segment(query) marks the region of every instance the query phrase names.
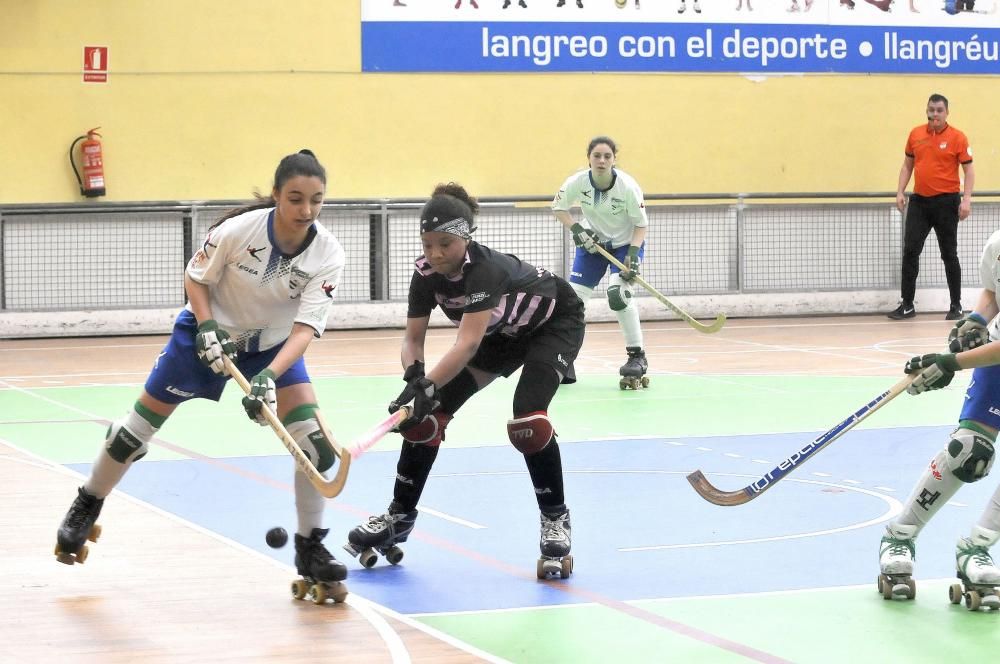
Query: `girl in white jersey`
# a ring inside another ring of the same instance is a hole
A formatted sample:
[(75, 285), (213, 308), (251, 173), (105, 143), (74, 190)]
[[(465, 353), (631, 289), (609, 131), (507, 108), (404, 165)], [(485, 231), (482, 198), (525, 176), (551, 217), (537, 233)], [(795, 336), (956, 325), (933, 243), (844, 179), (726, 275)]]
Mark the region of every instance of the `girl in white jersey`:
[[(302, 358), (311, 340), (324, 332), (327, 315), (344, 266), (344, 251), (335, 237), (317, 222), (325, 195), (326, 173), (311, 151), (305, 150), (282, 159), (276, 170), (271, 196), (228, 214), (210, 228), (206, 239), (187, 265), (183, 279), (189, 303), (177, 317), (171, 337), (157, 359), (140, 396), (128, 413), (111, 425), (91, 472), (58, 531), (56, 556), (65, 563), (83, 562), (87, 554), (85, 545), (105, 499), (133, 463), (146, 454), (151, 439), (180, 403), (196, 397), (218, 401), (228, 378), (222, 356), (231, 357), (243, 374), (253, 376), (251, 394), (242, 401), (248, 417), (266, 426), (261, 408), (271, 408), (320, 471), (328, 471), (336, 461), (332, 445), (324, 436), (316, 418), (317, 400)], [(294, 480), (298, 526), (295, 542), (297, 571), (308, 579), (336, 585), (346, 577), (346, 567), (332, 557), (321, 542), (328, 531), (321, 527), (325, 500), (297, 468)], [(337, 586), (331, 594), (341, 599), (347, 591)]]
[[(620, 369), (622, 388), (648, 384), (649, 381), (637, 382), (648, 370), (638, 309), (632, 298), (631, 284), (640, 269), (648, 223), (643, 193), (637, 182), (626, 173), (615, 168), (617, 146), (612, 138), (599, 136), (590, 141), (587, 152), (590, 167), (573, 174), (563, 183), (551, 206), (555, 216), (571, 233), (577, 247), (569, 281), (581, 299), (586, 303), (609, 268), (611, 272), (607, 294), (610, 308), (615, 312), (624, 335), (628, 360)], [(596, 250), (595, 245), (600, 245), (630, 269), (623, 273)], [(576, 205), (581, 207), (584, 223), (575, 222), (569, 210)]]
[[(901, 511), (888, 525), (881, 540), (879, 588), (886, 599), (896, 596), (913, 598), (915, 585), (912, 579), (916, 538), (920, 531), (963, 485), (980, 480), (989, 473), (994, 462), (996, 440), (1000, 422), (1000, 310), (998, 291), (1000, 284), (1000, 230), (988, 239), (981, 256), (980, 275), (983, 288), (975, 309), (956, 323), (949, 336), (949, 353), (924, 355), (911, 358), (903, 370), (908, 374), (918, 374), (907, 391), (915, 394), (947, 387), (958, 370), (974, 369), (956, 427), (944, 448), (930, 462)], [(1000, 491), (998, 487), (967, 537), (959, 538), (956, 545), (956, 568), (963, 585), (955, 584), (949, 593), (956, 604), (965, 596), (967, 608), (974, 609), (983, 606), (1000, 609), (1000, 572), (989, 554), (989, 548), (1000, 539)]]

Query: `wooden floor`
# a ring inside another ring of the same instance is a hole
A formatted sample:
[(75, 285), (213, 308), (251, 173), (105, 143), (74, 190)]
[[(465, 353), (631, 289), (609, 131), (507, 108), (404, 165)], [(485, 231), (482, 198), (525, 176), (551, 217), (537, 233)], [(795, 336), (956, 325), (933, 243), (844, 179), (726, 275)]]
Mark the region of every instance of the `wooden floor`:
[[(289, 598), (290, 571), (275, 561), (123, 496), (107, 504), (102, 520), (116, 523), (115, 537), (93, 545), (92, 555), (85, 565), (61, 566), (52, 557), (55, 531), (81, 479), (66, 469), (28, 456), (0, 442), (0, 503), (3, 522), (0, 541), (0, 662), (196, 662), (211, 661), (464, 662), (490, 659), (418, 623), (351, 596), (345, 605), (319, 607)], [(940, 315), (927, 315), (898, 324), (881, 317), (844, 317), (767, 320), (733, 320), (717, 335), (702, 335), (675, 321), (645, 325), (651, 373), (758, 373), (896, 376), (907, 357), (941, 346), (950, 326)], [(0, 341), (0, 392), (46, 386), (56, 381), (64, 385), (141, 383), (164, 341), (164, 337)], [(308, 362), (312, 375), (399, 375), (400, 330), (329, 332), (309, 349)], [(617, 325), (591, 325), (577, 370), (616, 374), (625, 354)], [(428, 345), (429, 360), (441, 355), (455, 338), (453, 330), (431, 330)]]

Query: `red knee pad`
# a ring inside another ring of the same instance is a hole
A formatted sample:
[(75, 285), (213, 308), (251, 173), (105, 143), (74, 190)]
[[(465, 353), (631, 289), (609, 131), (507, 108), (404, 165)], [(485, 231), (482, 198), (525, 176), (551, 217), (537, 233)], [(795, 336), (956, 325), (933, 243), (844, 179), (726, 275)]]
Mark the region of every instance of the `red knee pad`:
[(510, 441), (517, 450), (526, 455), (530, 455), (540, 452), (551, 440), (555, 433), (546, 411), (537, 411), (519, 416), (507, 422), (507, 428)]
[(438, 412), (426, 417), (418, 424), (400, 433), (406, 441), (418, 444), (424, 444), (434, 447), (439, 446), (441, 442), (445, 439), (445, 430), (448, 424), (451, 420), (453, 416), (447, 414)]

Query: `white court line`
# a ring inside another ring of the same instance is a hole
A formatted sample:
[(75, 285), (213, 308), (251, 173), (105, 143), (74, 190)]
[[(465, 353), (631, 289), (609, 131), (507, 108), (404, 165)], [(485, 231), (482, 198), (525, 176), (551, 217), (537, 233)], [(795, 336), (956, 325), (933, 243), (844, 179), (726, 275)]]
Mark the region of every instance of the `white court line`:
[[(391, 655), (393, 664), (408, 664), (412, 661), (406, 648), (398, 634), (378, 613), (389, 616), (421, 632), (463, 651), (495, 664), (509, 664), (506, 660), (500, 659), (473, 646), (444, 633), (351, 592), (346, 602), (359, 611), (380, 635)], [(285, 570), (289, 570), (297, 574), (294, 567), (287, 565), (268, 556), (161, 509), (155, 506), (116, 489), (113, 493), (118, 496), (204, 534), (220, 542), (269, 562)], [(23, 449), (0, 437), (0, 442), (25, 455), (48, 468), (74, 478), (86, 480), (83, 475), (61, 465), (56, 464)], [(97, 417), (85, 411), (42, 397), (38, 397), (55, 404), (70, 408), (90, 417)], [(38, 396), (21, 388), (14, 388), (32, 396)]]
[(420, 512), (423, 513), (430, 514), (444, 520), (473, 529), (485, 529), (486, 526), (466, 520), (429, 508), (425, 506), (420, 506)]
[[(901, 513), (903, 508), (902, 503), (893, 497), (857, 487), (797, 478), (786, 478), (786, 481), (837, 488), (860, 493), (876, 497), (888, 504), (888, 510), (876, 518), (867, 521), (837, 528), (787, 535), (739, 540), (665, 545), (658, 545), (617, 548), (618, 552), (634, 552), (660, 550), (709, 547), (780, 541), (820, 536), (855, 530), (878, 524), (888, 520)], [(709, 473), (726, 477), (754, 477), (746, 475), (723, 473)], [(657, 474), (686, 474), (682, 471), (648, 471)]]

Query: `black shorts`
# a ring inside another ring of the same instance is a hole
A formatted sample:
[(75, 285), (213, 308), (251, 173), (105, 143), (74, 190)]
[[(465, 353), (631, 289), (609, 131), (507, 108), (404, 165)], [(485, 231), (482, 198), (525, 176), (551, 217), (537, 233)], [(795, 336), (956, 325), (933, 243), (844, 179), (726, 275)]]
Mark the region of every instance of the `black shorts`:
[(561, 383), (568, 384), (576, 382), (574, 364), (584, 340), (585, 326), (584, 305), (567, 282), (558, 278), (558, 304), (552, 317), (529, 335), (515, 340), (497, 333), (484, 337), (475, 356), (469, 362), (470, 367), (489, 373), (508, 377), (528, 361), (539, 362), (551, 366), (563, 377)]

